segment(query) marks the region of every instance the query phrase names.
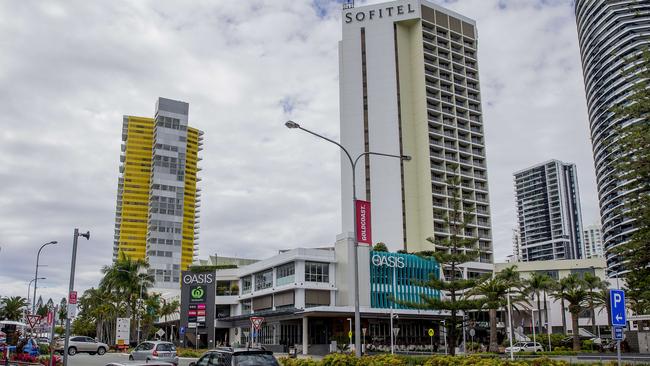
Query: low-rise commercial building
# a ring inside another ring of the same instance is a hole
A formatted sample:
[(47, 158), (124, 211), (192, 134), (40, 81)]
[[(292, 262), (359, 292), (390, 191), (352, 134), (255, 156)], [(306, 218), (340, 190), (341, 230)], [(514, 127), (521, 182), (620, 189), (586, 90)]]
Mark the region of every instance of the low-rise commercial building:
[[(586, 273), (590, 273), (603, 280), (607, 280), (606, 271), (606, 261), (602, 258), (589, 258), (591, 259), (568, 260), (556, 260), (525, 262), (495, 263), (495, 273), (516, 265), (521, 279), (528, 279), (535, 273), (543, 273), (555, 280), (559, 280), (573, 274), (582, 276)], [(568, 308), (568, 303), (564, 303), (564, 310), (560, 300), (553, 298), (550, 293), (541, 292), (542, 331), (545, 335), (549, 330), (547, 326), (550, 322), (552, 333), (560, 333), (573, 334), (571, 315)], [(539, 330), (537, 299), (530, 298), (530, 305), (524, 304), (519, 306), (523, 311), (513, 312), (513, 326), (528, 334), (532, 333), (532, 324)], [(609, 329), (607, 309), (599, 308), (595, 311), (596, 328), (595, 335), (604, 332), (605, 328)], [(592, 332), (592, 317), (590, 311), (583, 311), (579, 316), (579, 328), (587, 331)], [(614, 287), (617, 283), (609, 283)], [(563, 318), (565, 323), (563, 326)]]
[[(183, 273), (181, 317), (180, 325), (184, 332), (183, 342), (191, 345), (198, 341), (201, 346), (215, 346), (221, 344), (242, 345), (252, 341), (277, 350), (297, 346), (306, 354), (326, 353), (336, 346), (332, 342), (349, 343), (354, 312), (354, 284), (352, 235), (339, 237), (334, 247), (321, 248), (300, 248), (283, 251), (273, 257), (240, 267), (199, 274), (188, 272)], [(390, 309), (393, 308), (395, 328), (399, 328), (396, 344), (430, 346), (432, 339), (427, 335), (430, 328), (439, 336), (439, 323), (443, 314), (438, 311), (417, 310), (397, 303), (392, 300), (420, 302), (421, 294), (439, 298), (438, 291), (417, 284), (418, 280), (427, 281), (431, 275), (439, 279), (440, 268), (435, 260), (408, 254), (372, 251), (370, 247), (360, 246), (358, 250), (359, 259), (360, 307), (365, 344), (390, 345)], [(251, 327), (251, 317), (263, 317), (264, 321), (258, 333)], [(437, 336), (434, 343), (440, 343)], [(210, 309), (214, 305), (214, 315)]]

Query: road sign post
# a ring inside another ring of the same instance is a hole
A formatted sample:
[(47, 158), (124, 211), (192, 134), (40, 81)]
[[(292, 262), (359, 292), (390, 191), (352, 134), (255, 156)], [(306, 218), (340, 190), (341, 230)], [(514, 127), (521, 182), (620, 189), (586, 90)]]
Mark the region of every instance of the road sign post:
[(252, 328), (253, 328), (251, 334), (252, 332), (251, 340), (255, 339), (256, 337), (257, 343), (261, 343), (259, 341), (261, 328), (265, 318), (261, 317), (251, 317), (250, 320), (251, 320)]
[(617, 289), (612, 289), (610, 292), (610, 310), (611, 308), (610, 319), (614, 332), (613, 336), (617, 342), (617, 358), (619, 366), (621, 365), (621, 352), (620, 347), (623, 336), (623, 329), (626, 325), (626, 313), (625, 294), (623, 290)]
[(435, 334), (434, 330), (431, 327), (428, 331), (428, 334), (430, 338), (431, 344), (431, 353), (433, 356), (434, 351), (433, 344), (433, 338)]

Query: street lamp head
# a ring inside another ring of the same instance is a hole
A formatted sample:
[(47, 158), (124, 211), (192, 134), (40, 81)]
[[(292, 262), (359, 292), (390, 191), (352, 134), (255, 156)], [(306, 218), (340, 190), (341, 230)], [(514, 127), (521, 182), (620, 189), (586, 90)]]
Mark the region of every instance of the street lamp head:
[(286, 122), (285, 125), (287, 128), (292, 129), (299, 128), (300, 126), (299, 124), (293, 121), (290, 120)]
[(403, 161), (408, 161), (412, 160), (412, 157), (409, 155), (402, 155), (401, 158)]
[(58, 241), (52, 241), (46, 244), (53, 244), (51, 245), (58, 244)]
[(83, 237), (85, 237), (88, 241), (90, 238), (90, 231), (85, 232), (87, 233), (78, 234)]

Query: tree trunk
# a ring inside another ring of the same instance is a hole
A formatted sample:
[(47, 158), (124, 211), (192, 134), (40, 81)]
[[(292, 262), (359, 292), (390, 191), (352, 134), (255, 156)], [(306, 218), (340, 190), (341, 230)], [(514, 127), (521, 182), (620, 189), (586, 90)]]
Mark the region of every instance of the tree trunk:
[(562, 308), (562, 331), (565, 335), (566, 333), (566, 312), (564, 309), (564, 299), (563, 297), (561, 301), (560, 301)]
[(597, 336), (596, 324), (595, 311), (593, 300), (590, 294), (590, 302), (589, 300), (590, 306), (591, 315), (592, 327), (592, 333)]
[(541, 330), (542, 324), (541, 303), (540, 294), (541, 293), (537, 292), (537, 298), (538, 326), (538, 332), (536, 333), (541, 334), (542, 332), (542, 328)]
[(544, 292), (544, 315), (546, 324), (547, 332), (548, 334), (552, 333), (552, 326), (549, 320), (548, 314), (547, 299), (547, 294), (545, 290)]
[(576, 351), (580, 351), (581, 346), (580, 342), (579, 333), (579, 328), (578, 319), (579, 313), (574, 311), (571, 311), (572, 326), (573, 332), (573, 350)]
[(451, 316), (450, 321), (447, 325), (447, 337), (448, 353), (453, 356), (455, 355), (456, 341), (456, 326), (457, 320), (456, 318), (457, 314), (456, 310), (451, 310)]
[(490, 335), (489, 352), (498, 352), (497, 331), (496, 327), (497, 319), (497, 310), (495, 309), (489, 309), (490, 327)]

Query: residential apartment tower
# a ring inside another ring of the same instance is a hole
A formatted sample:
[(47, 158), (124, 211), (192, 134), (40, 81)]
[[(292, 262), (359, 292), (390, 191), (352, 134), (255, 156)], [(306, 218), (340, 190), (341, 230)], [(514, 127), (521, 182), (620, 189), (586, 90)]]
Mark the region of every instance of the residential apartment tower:
[(520, 261), (556, 260), (561, 259), (583, 259), (585, 254), (582, 227), (581, 211), (576, 169), (574, 164), (564, 163), (554, 159), (514, 173), (514, 180), (519, 228), (520, 240)]
[(615, 118), (611, 108), (623, 101), (637, 80), (637, 74), (623, 76), (622, 72), (626, 67), (627, 59), (642, 54), (650, 45), (650, 0), (621, 0), (613, 1), (575, 0), (575, 10), (585, 86), (595, 166), (601, 217), (603, 242), (609, 275), (613, 276), (625, 272), (614, 249), (627, 242), (636, 228), (635, 220), (625, 215), (623, 208), (630, 192), (622, 187), (616, 176), (617, 154), (610, 154), (611, 147), (617, 143), (617, 128), (638, 121), (626, 121)]
[(185, 270), (193, 261), (197, 244), (200, 191), (197, 187), (199, 153), (202, 145), (202, 132), (188, 125), (189, 104), (164, 98), (158, 98), (154, 118), (129, 116), (123, 118), (120, 174), (118, 185), (113, 260), (123, 253), (134, 259), (146, 259), (149, 264), (149, 272), (155, 279), (155, 288), (179, 288), (180, 270)]

